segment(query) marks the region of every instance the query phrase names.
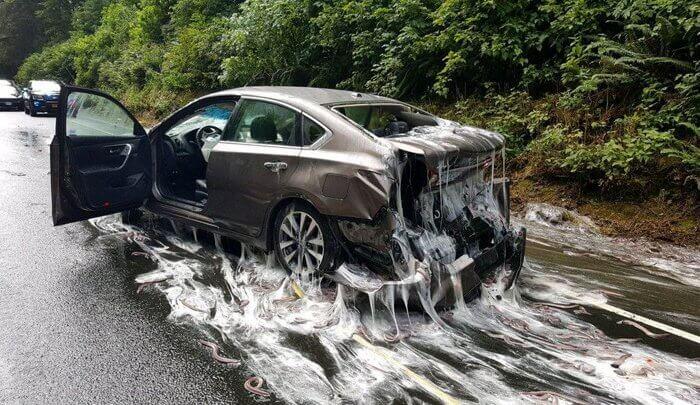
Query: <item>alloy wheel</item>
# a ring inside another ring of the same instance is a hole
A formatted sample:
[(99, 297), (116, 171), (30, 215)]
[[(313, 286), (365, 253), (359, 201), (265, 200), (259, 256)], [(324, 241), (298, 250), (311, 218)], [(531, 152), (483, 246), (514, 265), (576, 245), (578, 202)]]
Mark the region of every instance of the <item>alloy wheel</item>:
[(280, 225), (278, 243), (281, 254), (281, 258), (285, 263), (287, 268), (291, 269), (292, 273), (303, 280), (308, 280), (313, 274), (318, 272), (324, 257), (325, 251), (325, 245), (324, 236), (320, 226), (312, 216), (305, 212), (294, 210), (290, 210), (286, 215)]

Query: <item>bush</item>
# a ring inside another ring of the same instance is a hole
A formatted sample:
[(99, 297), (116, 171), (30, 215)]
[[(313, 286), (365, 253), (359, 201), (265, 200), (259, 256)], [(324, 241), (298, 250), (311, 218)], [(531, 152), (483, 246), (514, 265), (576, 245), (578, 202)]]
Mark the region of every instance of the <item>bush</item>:
[(564, 177), (599, 186), (624, 183), (643, 175), (673, 182), (698, 171), (700, 127), (700, 6), (692, 2), (661, 0), (627, 0), (610, 3), (602, 0), (514, 0), (510, 1), (426, 0), (251, 0), (240, 2), (225, 0), (86, 0), (76, 3), (70, 38), (57, 46), (44, 49), (26, 60), (17, 77), (22, 81), (39, 76), (59, 78), (85, 86), (103, 88), (126, 100), (131, 107), (161, 115), (178, 106), (184, 97), (225, 86), (260, 84), (338, 87), (415, 100), (460, 121), (502, 132), (508, 138), (509, 155), (535, 175)]

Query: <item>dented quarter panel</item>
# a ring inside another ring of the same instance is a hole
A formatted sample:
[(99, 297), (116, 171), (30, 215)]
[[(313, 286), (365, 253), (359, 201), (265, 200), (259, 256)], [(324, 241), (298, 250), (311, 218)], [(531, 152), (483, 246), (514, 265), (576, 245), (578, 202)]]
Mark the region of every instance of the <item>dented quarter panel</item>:
[[(388, 205), (392, 182), (388, 175), (382, 155), (371, 146), (364, 151), (348, 152), (348, 140), (342, 134), (334, 133), (330, 140), (320, 149), (303, 149), (299, 157), (299, 166), (288, 187), (306, 191), (318, 211), (326, 215), (370, 220), (380, 208)], [(324, 184), (327, 191), (326, 181), (335, 181), (348, 182), (341, 199), (339, 194), (324, 193)], [(366, 147), (361, 140), (354, 146)]]

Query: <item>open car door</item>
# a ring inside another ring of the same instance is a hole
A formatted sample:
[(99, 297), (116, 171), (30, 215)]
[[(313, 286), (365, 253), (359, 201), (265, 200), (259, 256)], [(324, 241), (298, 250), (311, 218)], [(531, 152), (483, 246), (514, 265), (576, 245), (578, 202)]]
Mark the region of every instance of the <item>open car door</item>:
[(150, 195), (152, 182), (151, 149), (147, 133), (134, 117), (117, 101), (108, 95), (97, 91), (66, 86), (61, 89), (55, 135), (51, 144), (51, 170), (52, 212), (54, 225), (61, 225), (140, 207)]

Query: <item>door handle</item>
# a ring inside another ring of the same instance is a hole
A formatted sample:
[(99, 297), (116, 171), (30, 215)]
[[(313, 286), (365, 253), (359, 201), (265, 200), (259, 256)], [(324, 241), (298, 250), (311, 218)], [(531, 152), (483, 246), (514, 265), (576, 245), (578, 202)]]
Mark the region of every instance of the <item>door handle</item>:
[(120, 145), (109, 147), (107, 151), (108, 154), (114, 156), (114, 155), (123, 156), (123, 160), (119, 167), (113, 170), (119, 171), (124, 168), (129, 160), (132, 150), (132, 144), (123, 144), (125, 145)]
[(106, 148), (106, 153), (109, 155), (129, 155), (132, 149), (130, 144), (124, 144), (122, 145), (118, 145), (110, 146)]
[(264, 163), (264, 167), (268, 169), (272, 172), (274, 173), (278, 173), (282, 170), (286, 170), (288, 166), (286, 162), (282, 162), (278, 161), (276, 162), (266, 162)]

